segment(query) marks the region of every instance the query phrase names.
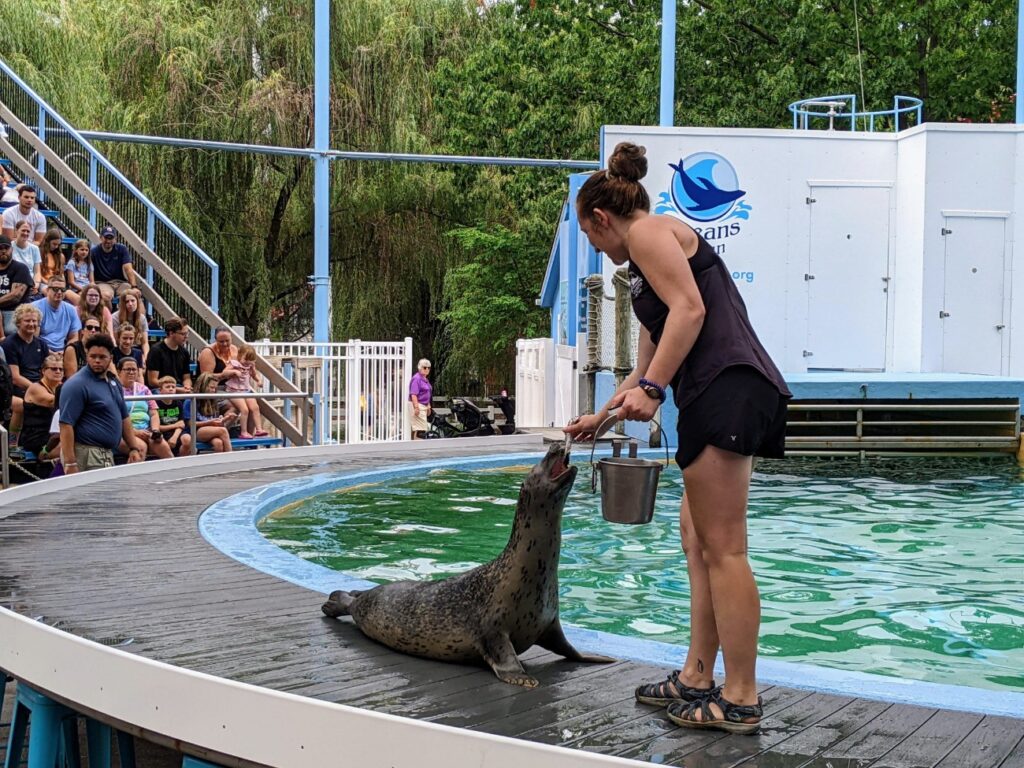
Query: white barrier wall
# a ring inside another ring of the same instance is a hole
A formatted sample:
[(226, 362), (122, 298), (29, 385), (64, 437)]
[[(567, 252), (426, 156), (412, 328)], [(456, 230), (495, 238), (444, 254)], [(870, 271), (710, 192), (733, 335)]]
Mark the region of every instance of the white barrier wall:
[[(1024, 340), (1014, 345), (1012, 320), (1021, 312), (1011, 302), (1018, 277), (1012, 268), (1014, 217), (1023, 163), (1016, 148), (1023, 132), (1016, 125), (926, 125), (896, 134), (773, 130), (606, 127), (602, 134), (602, 157), (606, 160), (619, 140), (646, 145), (650, 168), (645, 180), (654, 212), (677, 216), (702, 232), (729, 266), (763, 342), (784, 371), (833, 370), (881, 370), (1024, 375)], [(611, 292), (612, 264), (604, 260), (607, 291)], [(576, 324), (578, 307), (561, 303)], [(585, 264), (586, 250), (579, 248), (578, 264)]]

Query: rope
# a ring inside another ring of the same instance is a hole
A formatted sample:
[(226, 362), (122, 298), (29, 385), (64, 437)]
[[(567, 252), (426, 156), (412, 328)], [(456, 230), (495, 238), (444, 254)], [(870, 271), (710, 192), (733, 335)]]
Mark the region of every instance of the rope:
[(582, 373), (593, 373), (600, 370), (606, 370), (601, 358), (602, 342), (602, 328), (603, 302), (606, 298), (603, 288), (604, 282), (602, 275), (594, 274), (584, 279), (584, 287), (588, 290), (587, 307), (587, 358)]
[[(861, 43), (859, 29), (859, 24), (857, 0), (853, 0), (857, 50), (857, 54), (860, 82), (860, 92), (862, 104), (861, 109), (865, 111), (867, 107), (865, 93)], [(851, 119), (856, 121), (856, 114)]]

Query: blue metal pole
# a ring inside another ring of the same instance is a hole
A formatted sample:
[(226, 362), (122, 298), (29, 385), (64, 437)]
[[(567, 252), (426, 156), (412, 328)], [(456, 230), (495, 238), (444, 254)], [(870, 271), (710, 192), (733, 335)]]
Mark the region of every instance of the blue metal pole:
[(314, 148), (317, 153), (314, 161), (314, 341), (324, 343), (330, 341), (330, 276), (329, 272), (330, 160), (328, 155), (330, 139), (330, 105), (329, 101), (330, 71), (329, 41), (330, 37), (330, 0), (315, 0), (314, 41)]
[(1018, 31), (1017, 54), (1016, 105), (1016, 113), (1015, 120), (1017, 124), (1024, 123), (1024, 94), (1021, 93), (1024, 88), (1024, 0), (1019, 0), (1018, 5)]
[(662, 0), (661, 59), (660, 112), (660, 126), (671, 127), (674, 122), (675, 60), (676, 28), (676, 0)]

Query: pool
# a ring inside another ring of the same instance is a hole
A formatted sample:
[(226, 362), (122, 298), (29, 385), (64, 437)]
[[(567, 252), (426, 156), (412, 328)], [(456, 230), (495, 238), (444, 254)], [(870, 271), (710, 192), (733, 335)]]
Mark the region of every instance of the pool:
[[(1011, 691), (1024, 690), (1024, 483), (1013, 461), (943, 460), (877, 460), (867, 462), (798, 459), (761, 464), (751, 487), (750, 552), (764, 601), (760, 643), (762, 656), (897, 678)], [(259, 528), (271, 542), (306, 560), (373, 581), (441, 577), (490, 560), (507, 541), (515, 499), (526, 465), (480, 469), (442, 468), (312, 496), (264, 519)], [(582, 470), (566, 508), (560, 572), (563, 622), (590, 629), (676, 644), (688, 642), (688, 590), (676, 530), (682, 476), (674, 468), (663, 475), (654, 523), (646, 526), (615, 526), (600, 519), (598, 497), (589, 494), (589, 474)]]

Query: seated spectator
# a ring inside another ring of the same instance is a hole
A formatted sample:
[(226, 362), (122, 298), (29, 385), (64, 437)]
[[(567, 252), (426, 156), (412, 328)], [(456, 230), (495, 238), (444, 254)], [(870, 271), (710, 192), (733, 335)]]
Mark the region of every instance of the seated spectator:
[(47, 231), (40, 249), (41, 260), (40, 271), (42, 285), (41, 292), (45, 291), (46, 286), (51, 278), (56, 276), (64, 280), (65, 258), (63, 251), (63, 237), (61, 231), (55, 227)]
[(173, 377), (165, 376), (158, 379), (159, 394), (164, 396), (156, 401), (160, 423), (159, 428), (172, 452), (179, 456), (186, 456), (192, 453), (192, 441), (188, 423), (184, 417), (185, 409), (183, 401), (166, 398), (176, 393), (177, 383)]
[[(161, 458), (172, 458), (171, 447), (163, 440), (163, 435), (159, 427), (159, 416), (156, 401), (151, 399), (126, 401), (134, 433), (144, 447), (143, 456), (151, 454)], [(139, 366), (134, 358), (127, 356), (122, 358), (116, 365), (124, 396), (140, 396), (151, 397), (152, 393), (149, 388), (139, 382)], [(122, 452), (128, 451), (123, 439), (118, 449)]]
[(17, 186), (4, 168), (0, 167), (0, 184), (2, 184), (2, 195), (0, 195), (0, 210), (9, 208), (18, 204), (18, 195)]
[(143, 355), (141, 348), (135, 345), (136, 334), (134, 328), (129, 325), (124, 325), (119, 330), (116, 337), (117, 343), (114, 352), (114, 363), (116, 367), (120, 360), (125, 357), (132, 357), (136, 362), (139, 368), (140, 372), (144, 371)]
[(41, 380), (33, 383), (26, 390), (23, 407), (23, 424), (20, 442), (22, 448), (35, 454), (41, 460), (46, 460), (45, 449), (50, 437), (50, 429), (56, 407), (56, 392), (60, 389), (63, 378), (63, 367), (61, 354), (50, 353), (44, 360)]
[(4, 210), (0, 221), (2, 221), (3, 235), (13, 240), (16, 234), (16, 226), (18, 222), (23, 220), (27, 221), (31, 228), (30, 240), (37, 245), (42, 242), (47, 229), (46, 219), (36, 207), (37, 194), (35, 188), (28, 184), (22, 184), (17, 187), (18, 197), (18, 205), (10, 207)]
[(3, 326), (0, 330), (0, 340), (16, 332), (13, 318), (15, 309), (21, 304), (26, 302), (28, 296), (32, 293), (33, 281), (31, 274), (24, 264), (14, 260), (11, 241), (6, 236), (0, 236), (0, 309), (3, 319)]
[(113, 328), (116, 339), (122, 327), (130, 327), (135, 329), (135, 341), (142, 350), (144, 357), (148, 356), (150, 348), (149, 339), (149, 324), (144, 310), (141, 291), (136, 288), (124, 288), (119, 296), (118, 309), (113, 318)]
[(45, 297), (31, 304), (41, 313), (39, 334), (51, 352), (63, 353), (66, 347), (78, 339), (82, 324), (74, 307), (63, 300), (65, 288), (64, 278), (58, 274), (49, 280)]
[(31, 226), (26, 220), (19, 220), (15, 228), (15, 237), (12, 247), (14, 259), (24, 264), (29, 270), (33, 277), (33, 286), (28, 298), (33, 300), (40, 297), (38, 287), (41, 281), (41, 256), (39, 248), (30, 238), (31, 234)]
[[(214, 399), (198, 400), (196, 405), (197, 439), (210, 444), (215, 452), (231, 452), (232, 448), (228, 429), (235, 421), (235, 416), (233, 412), (221, 417), (219, 410), (218, 401)], [(215, 394), (217, 390), (217, 381), (211, 374), (200, 374), (197, 380), (197, 393)]]
[(94, 335), (102, 332), (100, 322), (94, 318), (89, 318), (83, 324), (79, 340), (68, 345), (64, 351), (64, 361), (65, 379), (69, 378), (79, 370), (86, 366), (85, 342)]
[(185, 346), (188, 338), (188, 329), (186, 324), (181, 318), (170, 318), (164, 324), (165, 338), (151, 348), (145, 364), (148, 385), (152, 388), (157, 386), (156, 382), (163, 376), (172, 376), (177, 383), (177, 392), (182, 393), (192, 392), (191, 358)]
[(108, 303), (104, 298), (99, 286), (95, 284), (89, 284), (83, 290), (77, 308), (80, 320), (83, 326), (88, 318), (92, 317), (100, 321), (103, 333), (113, 338), (113, 327), (112, 314)]
[(49, 353), (45, 344), (38, 336), (40, 312), (31, 304), (23, 304), (18, 307), (14, 314), (14, 320), (17, 332), (5, 338), (2, 344), (7, 363), (11, 371), (14, 388), (9, 436), (9, 444), (13, 450), (18, 448), (23, 416), (23, 399), (29, 386), (41, 379), (43, 363)]
[[(261, 380), (255, 366), (257, 357), (254, 349), (248, 345), (242, 345), (238, 350), (238, 357), (228, 362), (228, 367), (236, 372), (236, 375), (227, 379), (224, 386), (228, 393), (252, 393), (256, 387), (261, 386)], [(241, 428), (240, 439), (249, 439), (256, 437), (264, 437), (269, 435), (263, 428), (258, 401), (254, 398), (231, 398), (230, 403), (238, 411)]]
[(65, 264), (65, 274), (67, 282), (66, 300), (76, 306), (79, 302), (81, 292), (90, 284), (94, 282), (92, 263), (89, 255), (90, 247), (87, 240), (79, 239), (75, 243), (72, 249), (72, 258)]
[(136, 276), (133, 269), (131, 256), (125, 245), (116, 242), (117, 233), (113, 226), (107, 225), (100, 230), (100, 243), (91, 248), (90, 257), (93, 267), (95, 281), (102, 291), (106, 302), (110, 304), (114, 296), (118, 295), (123, 287), (136, 287)]
[(210, 373), (216, 378), (222, 388), (229, 379), (238, 375), (238, 371), (229, 367), (228, 363), (237, 357), (238, 349), (232, 342), (232, 334), (229, 328), (219, 327), (214, 330), (214, 343), (200, 351), (198, 359), (198, 369), (200, 373)]
[(59, 399), (60, 419), (60, 453), (65, 475), (114, 465), (113, 452), (123, 440), (128, 449), (128, 463), (143, 460), (145, 447), (135, 434), (119, 381), (109, 371), (114, 345), (111, 337), (97, 333), (85, 343), (87, 366), (64, 383)]

